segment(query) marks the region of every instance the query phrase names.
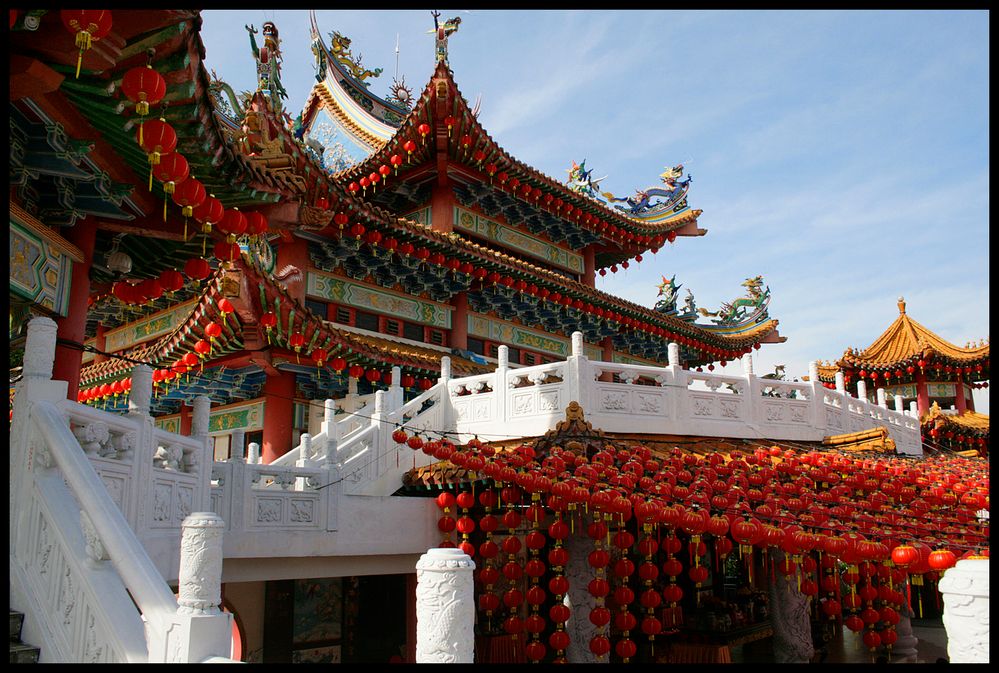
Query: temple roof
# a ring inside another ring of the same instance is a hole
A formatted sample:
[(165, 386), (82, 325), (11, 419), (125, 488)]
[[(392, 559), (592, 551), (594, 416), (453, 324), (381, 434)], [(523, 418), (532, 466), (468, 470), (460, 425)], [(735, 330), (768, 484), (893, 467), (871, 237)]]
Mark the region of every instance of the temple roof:
[(935, 427), (942, 430), (952, 430), (958, 432), (963, 432), (978, 436), (989, 437), (989, 416), (972, 411), (966, 411), (961, 415), (944, 413), (935, 401), (921, 419), (921, 425), (925, 428), (931, 428)]
[(858, 368), (879, 369), (893, 368), (916, 359), (928, 360), (932, 358), (959, 365), (979, 363), (989, 357), (989, 343), (973, 346), (959, 347), (947, 341), (908, 316), (905, 309), (906, 304), (903, 298), (898, 299), (899, 317), (870, 346), (859, 352), (847, 350), (839, 361), (838, 365)]
[[(557, 221), (572, 228), (578, 238), (576, 245), (602, 241), (608, 248), (597, 262), (598, 267), (609, 266), (652, 248), (662, 247), (667, 233), (683, 228), (683, 233), (702, 236), (705, 232), (695, 227), (699, 210), (689, 210), (654, 224), (632, 217), (595, 199), (576, 192), (561, 182), (516, 159), (500, 146), (481, 126), (454, 82), (453, 74), (445, 62), (439, 62), (433, 76), (412, 110), (393, 137), (365, 160), (337, 175), (337, 180), (344, 184), (364, 178), (390, 162), (391, 155), (407, 157), (407, 170), (416, 176), (425, 165), (436, 166), (437, 151), (443, 150), (456, 168), (448, 174), (459, 183), (477, 185), (502, 199), (497, 207), (517, 207), (519, 215)], [(415, 142), (416, 148), (410, 157), (403, 147), (410, 140)], [(418, 130), (423, 123), (429, 125), (431, 132), (423, 139)], [(483, 198), (479, 193), (461, 194), (466, 200)], [(377, 193), (382, 193), (390, 187), (379, 187)], [(454, 122), (450, 128), (444, 122), (449, 119)], [(463, 144), (467, 136), (471, 144)]]

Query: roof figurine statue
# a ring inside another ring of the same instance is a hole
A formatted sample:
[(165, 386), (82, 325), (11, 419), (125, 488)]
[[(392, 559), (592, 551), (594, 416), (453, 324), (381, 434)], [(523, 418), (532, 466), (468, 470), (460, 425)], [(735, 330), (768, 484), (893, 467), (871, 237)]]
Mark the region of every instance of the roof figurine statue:
[(753, 278), (746, 279), (741, 285), (747, 289), (747, 296), (741, 297), (731, 302), (723, 302), (718, 311), (710, 312), (703, 308), (697, 309), (701, 316), (714, 318), (714, 322), (720, 325), (728, 325), (747, 324), (751, 322), (759, 323), (767, 318), (767, 309), (770, 299), (770, 290), (768, 286), (763, 290), (763, 276), (759, 275)]
[[(655, 186), (642, 190), (636, 190), (635, 196), (619, 198), (608, 192), (602, 192), (602, 196), (610, 202), (626, 203), (626, 206), (616, 205), (615, 208), (625, 211), (632, 215), (643, 215), (652, 211), (661, 212), (670, 209), (681, 208), (692, 178), (688, 173), (686, 180), (681, 180), (685, 165), (681, 163), (671, 168), (667, 167), (665, 171), (659, 176), (663, 187)], [(657, 197), (665, 200), (653, 202)]]
[(573, 160), (570, 167), (567, 171), (569, 175), (568, 177), (567, 184), (571, 190), (589, 197), (599, 198), (599, 183), (604, 180), (607, 176), (597, 179), (593, 179), (592, 174), (592, 169), (587, 170), (585, 167), (585, 158), (579, 165)]
[(253, 25), (244, 26), (249, 34), (252, 52), (257, 64), (258, 90), (268, 93), (276, 112), (280, 112), (282, 106), (279, 98), (287, 98), (287, 93), (280, 81), (280, 73), (282, 58), (278, 31), (274, 22), (268, 21), (262, 25), (262, 32), (265, 44), (259, 48), (254, 37), (258, 33)]
[(436, 58), (437, 62), (448, 62), (447, 43), (449, 37), (458, 30), (461, 21), (461, 17), (454, 17), (446, 21), (442, 24), (439, 22), (440, 12), (435, 10), (431, 12), (434, 18), (435, 28)]
[(669, 279), (662, 275), (662, 282), (657, 286), (659, 291), (657, 296), (663, 297), (654, 304), (654, 310), (661, 313), (672, 314), (677, 312), (677, 302), (679, 289), (683, 285), (675, 283), (675, 274)]

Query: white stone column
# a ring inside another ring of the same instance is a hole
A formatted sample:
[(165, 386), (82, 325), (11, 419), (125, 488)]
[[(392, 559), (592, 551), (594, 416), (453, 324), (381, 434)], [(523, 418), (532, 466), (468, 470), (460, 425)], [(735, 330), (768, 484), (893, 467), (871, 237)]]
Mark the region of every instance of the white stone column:
[(232, 431), (230, 442), (230, 455), (232, 460), (242, 462), (245, 460), (245, 430), (241, 428), (237, 428)]
[(857, 399), (867, 403), (867, 393), (866, 382), (863, 380), (858, 380), (857, 385)]
[(195, 512), (186, 517), (182, 524), (182, 533), (180, 549), (181, 556), (178, 580), (178, 612), (184, 614), (219, 614), (221, 601), (222, 549), (222, 538), (225, 525), (223, 520), (214, 512)]
[(989, 559), (965, 559), (958, 561), (953, 568), (946, 570), (938, 585), (938, 589), (942, 593), (944, 605), (943, 620), (948, 640), (948, 656), (951, 663), (989, 663), (990, 620), (989, 601)]
[(146, 629), (156, 630), (157, 637), (150, 640), (149, 662), (200, 663), (211, 657), (229, 658), (232, 645), (232, 614), (221, 612), (222, 539), (225, 522), (213, 512), (194, 512), (185, 519), (182, 525), (181, 552), (178, 580), (178, 607), (175, 615), (153, 620)]
[(260, 464), (260, 445), (255, 442), (250, 442), (248, 448), (248, 458), (247, 462), (250, 464)]
[(668, 365), (672, 367), (676, 366), (677, 367), (681, 365), (680, 360), (680, 352), (679, 345), (673, 341), (668, 344)]
[(458, 548), (435, 548), (427, 551), (417, 563), (416, 612), (417, 626), (416, 663), (473, 663), (475, 606), (473, 573), (475, 565), (471, 558)]
[(326, 462), (331, 464), (335, 459), (338, 445), (337, 424), (335, 419), (336, 411), (335, 399), (326, 399), (324, 403), (324, 419), (320, 430), (325, 433), (326, 441), (324, 453)]
[(843, 393), (846, 389), (845, 384), (845, 374), (841, 371), (837, 371), (835, 374), (835, 389), (839, 392)]
[(22, 363), (22, 376), (26, 379), (37, 379), (50, 380), (52, 377), (57, 336), (57, 326), (54, 321), (46, 317), (36, 317), (29, 320)]
[(895, 411), (901, 414), (905, 413), (904, 403), (904, 399), (902, 395), (895, 394), (894, 397), (894, 405)]
[[(798, 590), (795, 578), (782, 576), (778, 572), (769, 584), (769, 611), (774, 633), (772, 644), (775, 662), (779, 664), (788, 663), (809, 663), (815, 651), (812, 640), (808, 599)], [(772, 549), (772, 563), (779, 563), (786, 555), (782, 552)]]
[(438, 381), (447, 382), (451, 377), (451, 360), (449, 356), (442, 356), (441, 361), (441, 375)]
[(150, 404), (152, 393), (152, 369), (146, 365), (138, 365), (132, 370), (131, 387), (129, 392), (128, 413), (141, 416), (149, 416)]
[(918, 410), (918, 406), (916, 401), (911, 401), (909, 405), (909, 415), (914, 418), (918, 419), (919, 417)]
[(884, 388), (876, 388), (876, 397), (878, 406), (887, 409), (887, 399), (886, 392)]

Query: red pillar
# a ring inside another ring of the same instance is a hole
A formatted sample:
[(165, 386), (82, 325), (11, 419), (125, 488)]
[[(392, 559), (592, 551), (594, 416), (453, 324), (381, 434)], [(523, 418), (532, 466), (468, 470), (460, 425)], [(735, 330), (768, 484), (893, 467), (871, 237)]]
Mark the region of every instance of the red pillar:
[(468, 312), (467, 293), (463, 291), (454, 295), (451, 300), (454, 307), (451, 318), (450, 347), (467, 350), (467, 331), (468, 321), (467, 316)]
[(917, 398), (917, 409), (921, 419), (929, 410), (929, 399), (925, 376), (924, 372), (919, 372), (916, 376)]
[(581, 282), (585, 285), (591, 287), (595, 287), (595, 276), (596, 272), (595, 265), (595, 251), (592, 244), (585, 247), (582, 252), (584, 260), (584, 270)]
[[(96, 330), (95, 342), (94, 345), (97, 350), (105, 351), (106, 341), (105, 337), (106, 329), (102, 323), (98, 323)], [(98, 353), (95, 355), (94, 364), (99, 363), (107, 360), (109, 357)]]
[[(605, 336), (601, 342), (602, 350), (602, 360), (605, 362), (613, 362), (613, 343), (610, 336)], [(613, 380), (613, 374), (608, 372), (600, 374), (599, 381), (612, 382)]]
[(432, 190), (431, 205), (431, 229), (437, 231), (448, 233), (453, 232), (453, 211), (455, 203), (454, 194), (449, 184), (435, 184)]
[(295, 374), (291, 372), (282, 372), (277, 375), (268, 376), (263, 387), (265, 402), (265, 418), (263, 426), (263, 444), (261, 448), (261, 459), (263, 463), (268, 464), (289, 451), (292, 447), (292, 435), (294, 416)]
[[(84, 262), (73, 262), (68, 311), (67, 316), (55, 318), (58, 338), (82, 344), (85, 338), (86, 323), (90, 285), (88, 273), (93, 261), (96, 237), (96, 220), (92, 217), (86, 217), (67, 230), (66, 239), (75, 245), (83, 252)], [(68, 347), (56, 344), (53, 379), (68, 382), (67, 398), (75, 401), (78, 394), (83, 351), (77, 348)]]
[(956, 391), (955, 400), (955, 404), (958, 415), (963, 415), (967, 410), (963, 380), (963, 376), (959, 373), (955, 380), (955, 387)]
[(179, 408), (180, 422), (180, 434), (188, 437), (191, 433), (192, 425), (192, 407), (182, 403)]

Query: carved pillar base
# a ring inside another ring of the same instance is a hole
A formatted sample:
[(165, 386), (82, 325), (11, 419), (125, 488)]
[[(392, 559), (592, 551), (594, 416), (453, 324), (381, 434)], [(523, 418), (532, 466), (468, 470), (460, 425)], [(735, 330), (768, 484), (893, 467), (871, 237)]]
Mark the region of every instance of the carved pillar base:
[[(769, 584), (770, 617), (773, 628), (773, 649), (775, 663), (809, 663), (814, 653), (810, 624), (809, 605), (807, 598), (799, 592), (794, 577), (787, 578), (778, 574)], [(783, 554), (775, 553), (774, 563), (782, 561)]]
[(944, 604), (943, 622), (948, 637), (948, 656), (951, 663), (989, 663), (989, 559), (978, 558), (958, 561), (955, 567), (947, 570), (938, 585)]
[(471, 558), (459, 549), (451, 548), (437, 548), (428, 550), (417, 563), (416, 612), (416, 663), (474, 663), (474, 632), (475, 606), (473, 572), (475, 565)]
[(917, 663), (918, 654), (917, 647), (919, 640), (913, 633), (910, 618), (914, 615), (904, 602), (899, 612), (900, 620), (896, 627), (897, 639), (892, 647), (891, 658), (891, 663)]

